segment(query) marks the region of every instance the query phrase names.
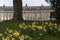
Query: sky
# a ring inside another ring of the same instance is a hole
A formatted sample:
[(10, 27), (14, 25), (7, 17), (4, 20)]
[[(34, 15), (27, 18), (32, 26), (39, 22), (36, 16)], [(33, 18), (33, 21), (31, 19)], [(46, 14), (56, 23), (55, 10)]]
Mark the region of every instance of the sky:
[[(22, 3), (24, 7), (27, 3), (28, 6), (39, 6), (44, 5), (45, 6), (49, 6), (49, 2), (48, 4), (45, 0), (22, 0)], [(0, 6), (3, 6), (5, 3), (5, 6), (13, 6), (13, 0), (0, 0)]]

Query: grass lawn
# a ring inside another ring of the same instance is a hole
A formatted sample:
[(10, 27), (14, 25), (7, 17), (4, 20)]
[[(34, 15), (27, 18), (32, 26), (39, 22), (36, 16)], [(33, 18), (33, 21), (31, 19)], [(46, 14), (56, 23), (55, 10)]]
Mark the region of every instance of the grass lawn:
[[(44, 26), (48, 26), (49, 25), (49, 22), (45, 22), (45, 25), (44, 22), (38, 22), (37, 23), (33, 21), (13, 21), (14, 20), (4, 21), (4, 22), (0, 22), (0, 40), (6, 39), (6, 40), (10, 39), (11, 40), (15, 39), (15, 40), (60, 40), (60, 36), (59, 35), (60, 35), (60, 30), (59, 31), (57, 27), (59, 26), (57, 24), (54, 24), (55, 22), (53, 22), (54, 25), (53, 26), (55, 25), (55, 27), (54, 28), (52, 27), (51, 30), (49, 30), (50, 29), (50, 27), (49, 27), (49, 29), (47, 29), (48, 27), (46, 28), (46, 30), (45, 29), (43, 29), (44, 27), (41, 27), (43, 24)], [(9, 35), (13, 35), (11, 37)], [(35, 26), (37, 26), (36, 28)], [(43, 31), (40, 31), (43, 30)], [(50, 26), (51, 26), (52, 24)], [(22, 32), (20, 33), (20, 32)], [(32, 26), (32, 27), (31, 27)], [(38, 27), (39, 26), (39, 27)], [(53, 29), (54, 29), (54, 30)], [(56, 29), (57, 29), (57, 30)], [(37, 30), (37, 31), (36, 31)], [(52, 31), (51, 30), (52, 30)], [(56, 30), (56, 31), (55, 31)], [(53, 32), (52, 31), (53, 31)], [(26, 37), (26, 38), (25, 37)], [(24, 38), (25, 38), (25, 39)]]

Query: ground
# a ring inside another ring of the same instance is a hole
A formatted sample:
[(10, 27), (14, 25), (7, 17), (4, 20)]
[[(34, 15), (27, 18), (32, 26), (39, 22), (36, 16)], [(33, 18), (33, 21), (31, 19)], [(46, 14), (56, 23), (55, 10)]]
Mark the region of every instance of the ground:
[(9, 39), (12, 40), (10, 39), (14, 40), (12, 39), (19, 40), (60, 40), (59, 36), (60, 38), (60, 27), (57, 23), (49, 21), (42, 22), (32, 21), (16, 21), (10, 20), (8, 21), (0, 22), (0, 40), (6, 39), (7, 40)]

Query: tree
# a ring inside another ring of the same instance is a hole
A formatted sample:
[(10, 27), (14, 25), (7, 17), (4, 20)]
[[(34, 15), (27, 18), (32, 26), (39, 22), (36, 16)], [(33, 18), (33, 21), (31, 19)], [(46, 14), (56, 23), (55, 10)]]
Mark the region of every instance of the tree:
[(52, 8), (55, 9), (55, 17), (57, 21), (57, 23), (59, 23), (60, 25), (60, 0), (46, 0), (46, 1), (51, 3)]
[(23, 20), (22, 15), (22, 0), (13, 0), (13, 5), (14, 11), (14, 15), (13, 19), (16, 20)]

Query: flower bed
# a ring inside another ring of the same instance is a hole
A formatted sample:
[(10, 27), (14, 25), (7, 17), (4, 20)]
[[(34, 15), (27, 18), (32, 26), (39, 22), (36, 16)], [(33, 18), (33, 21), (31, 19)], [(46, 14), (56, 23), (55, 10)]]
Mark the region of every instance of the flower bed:
[(5, 29), (3, 33), (1, 31), (0, 35), (0, 39), (3, 40), (46, 40), (44, 38), (48, 35), (56, 36), (60, 36), (60, 25), (56, 24), (58, 23), (46, 22), (37, 22), (27, 23), (29, 24), (22, 22), (24, 23), (20, 23), (18, 27), (17, 25), (17, 29), (16, 27), (14, 30), (8, 27), (7, 29), (6, 27), (6, 31)]

